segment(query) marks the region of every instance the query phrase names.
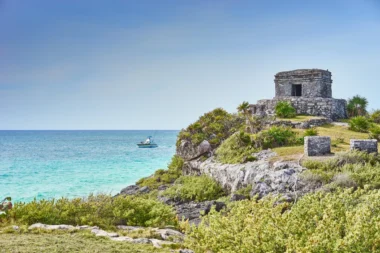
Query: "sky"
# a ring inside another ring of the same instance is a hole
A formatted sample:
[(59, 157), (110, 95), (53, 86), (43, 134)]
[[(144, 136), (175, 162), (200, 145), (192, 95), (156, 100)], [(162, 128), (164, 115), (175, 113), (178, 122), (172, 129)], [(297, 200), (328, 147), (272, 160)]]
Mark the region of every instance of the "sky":
[(31, 0), (0, 0), (0, 130), (111, 129), (183, 129), (204, 113), (220, 106), (232, 113), (243, 100), (254, 104), (257, 100), (274, 97), (274, 76), (277, 72), (302, 68), (314, 68), (327, 69), (333, 73), (333, 97), (346, 99), (358, 94), (369, 99), (369, 109), (380, 108), (380, 0), (277, 0), (259, 1), (221, 0), (217, 1), (139, 0), (108, 1), (84, 0), (47, 1)]

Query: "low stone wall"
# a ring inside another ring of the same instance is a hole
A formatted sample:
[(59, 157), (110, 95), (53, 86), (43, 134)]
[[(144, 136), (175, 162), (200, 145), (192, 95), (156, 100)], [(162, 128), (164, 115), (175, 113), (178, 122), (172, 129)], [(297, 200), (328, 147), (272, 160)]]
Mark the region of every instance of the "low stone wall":
[(282, 126), (300, 129), (306, 129), (314, 127), (322, 126), (328, 124), (332, 122), (332, 120), (327, 118), (320, 118), (318, 119), (312, 119), (302, 122), (294, 122), (287, 120), (277, 120), (266, 123), (267, 126)]
[(295, 109), (297, 114), (309, 115), (320, 116), (328, 118), (334, 120), (345, 118), (347, 118), (346, 105), (346, 100), (342, 99), (324, 98), (317, 98), (295, 97), (279, 97), (279, 98), (260, 100), (256, 104), (252, 105), (250, 109), (254, 115), (262, 116), (265, 115), (275, 115), (275, 108), (276, 104), (280, 101), (286, 101), (290, 102)]
[(355, 150), (364, 151), (370, 153), (378, 153), (378, 141), (375, 139), (367, 140), (351, 139), (350, 142), (350, 148), (351, 150)]
[(331, 153), (331, 141), (330, 137), (318, 136), (309, 136), (304, 138), (304, 154), (307, 156), (317, 156), (329, 154)]

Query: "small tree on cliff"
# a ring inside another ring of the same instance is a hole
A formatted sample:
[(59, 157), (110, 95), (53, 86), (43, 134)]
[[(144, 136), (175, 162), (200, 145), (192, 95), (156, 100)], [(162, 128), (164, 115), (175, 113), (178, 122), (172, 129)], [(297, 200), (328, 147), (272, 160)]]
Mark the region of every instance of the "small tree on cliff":
[(364, 116), (367, 114), (367, 108), (368, 102), (366, 98), (358, 95), (357, 95), (349, 99), (348, 100), (347, 109), (349, 117)]
[(261, 122), (258, 117), (253, 117), (252, 113), (249, 108), (250, 107), (248, 102), (244, 101), (237, 107), (238, 112), (245, 116), (246, 120), (246, 124), (248, 128), (250, 133), (255, 133), (259, 131), (261, 127)]

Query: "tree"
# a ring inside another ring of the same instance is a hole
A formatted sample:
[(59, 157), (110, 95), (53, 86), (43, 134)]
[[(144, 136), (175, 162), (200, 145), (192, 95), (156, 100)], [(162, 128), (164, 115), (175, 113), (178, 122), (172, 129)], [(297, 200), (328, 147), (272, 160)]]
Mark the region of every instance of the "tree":
[(245, 116), (246, 120), (246, 124), (248, 127), (250, 133), (255, 133), (259, 131), (261, 127), (261, 121), (259, 117), (253, 117), (252, 113), (250, 109), (250, 106), (248, 102), (244, 101), (237, 107), (238, 112)]
[(364, 116), (367, 114), (367, 107), (368, 103), (367, 99), (358, 95), (357, 95), (349, 99), (348, 100), (347, 109), (349, 117)]

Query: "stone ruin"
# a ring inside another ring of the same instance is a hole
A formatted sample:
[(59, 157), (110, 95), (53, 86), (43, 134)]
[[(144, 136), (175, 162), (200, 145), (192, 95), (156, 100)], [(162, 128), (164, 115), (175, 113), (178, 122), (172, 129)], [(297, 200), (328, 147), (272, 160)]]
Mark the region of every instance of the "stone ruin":
[(375, 139), (351, 139), (350, 142), (350, 150), (355, 150), (364, 151), (368, 153), (378, 153), (378, 141)]
[(319, 116), (325, 117), (332, 120), (347, 118), (346, 105), (346, 100), (342, 99), (336, 99), (332, 98), (332, 83), (331, 74), (328, 70), (314, 69), (301, 69), (297, 70), (280, 72), (275, 75), (275, 97), (271, 99), (258, 100), (257, 104), (251, 104), (250, 109), (253, 114), (258, 116), (275, 115), (275, 106), (280, 101), (289, 101), (296, 110), (297, 114)]
[(319, 156), (326, 155), (331, 153), (331, 141), (330, 137), (318, 136), (309, 136), (304, 138), (304, 154), (307, 156)]

